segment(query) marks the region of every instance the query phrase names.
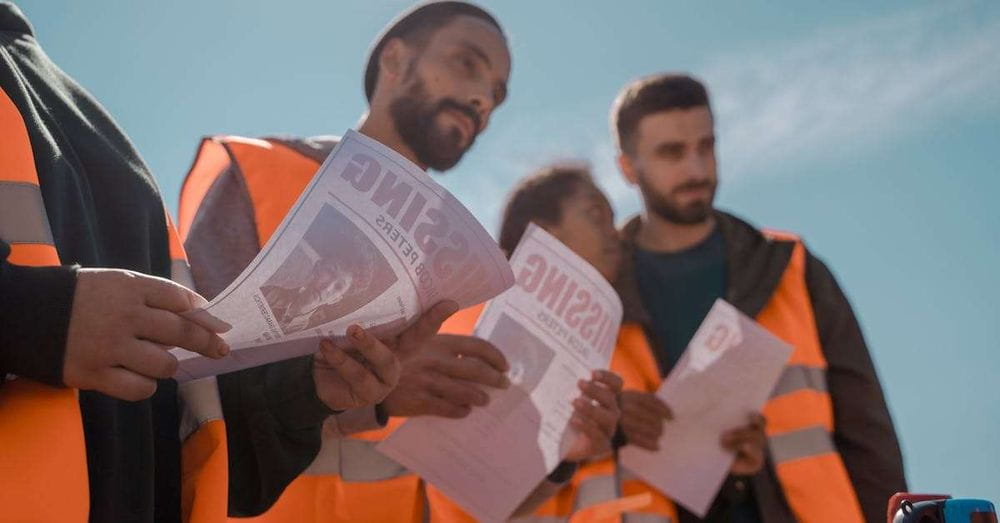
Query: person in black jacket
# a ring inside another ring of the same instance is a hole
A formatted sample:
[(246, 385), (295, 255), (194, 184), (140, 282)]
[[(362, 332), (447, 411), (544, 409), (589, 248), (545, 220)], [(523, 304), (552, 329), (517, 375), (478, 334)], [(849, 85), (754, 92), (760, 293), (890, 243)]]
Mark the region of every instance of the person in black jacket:
[[(0, 379), (14, 375), (53, 386), (78, 388), (89, 468), (90, 521), (137, 522), (175, 522), (180, 520), (180, 452), (177, 385), (171, 378), (178, 361), (164, 348), (177, 346), (218, 359), (229, 352), (220, 336), (184, 318), (182, 313), (207, 303), (198, 294), (168, 280), (171, 271), (167, 217), (154, 179), (126, 136), (99, 104), (42, 52), (29, 23), (15, 5), (0, 2), (0, 102), (16, 108), (16, 112), (5, 112), (0, 129), (26, 132), (30, 146), (16, 152), (34, 163), (41, 189), (25, 202), (23, 187), (0, 181)], [(334, 410), (379, 401), (396, 385), (399, 362), (386, 345), (363, 332), (357, 346), (373, 357), (370, 371), (330, 344), (324, 344), (321, 360), (327, 365), (313, 373), (314, 380), (282, 391), (296, 408), (272, 415), (300, 415), (313, 410), (324, 417)], [(62, 266), (42, 267), (19, 265), (8, 260), (12, 245), (23, 240), (25, 209), (45, 217)], [(413, 327), (412, 344), (419, 346), (457, 306), (447, 302), (433, 309)], [(224, 410), (265, 411), (264, 396), (222, 403)], [(0, 147), (14, 147), (2, 136)], [(383, 382), (378, 376), (396, 376)]]
[[(732, 215), (714, 209), (713, 202), (717, 185), (714, 122), (706, 88), (697, 80), (685, 75), (663, 74), (637, 80), (624, 88), (612, 108), (612, 130), (618, 144), (618, 164), (627, 181), (638, 187), (644, 202), (644, 211), (624, 225), (625, 261), (618, 285), (625, 309), (625, 321), (641, 321), (650, 339), (661, 375), (665, 377), (677, 362), (701, 322), (717, 298), (723, 298), (752, 318), (768, 306), (788, 268), (796, 242), (771, 237)], [(863, 336), (850, 305), (828, 268), (807, 250), (805, 261), (805, 282), (812, 307), (800, 307), (798, 323), (816, 331), (827, 368), (811, 382), (799, 384), (829, 396), (833, 414), (832, 437), (823, 436), (825, 456), (840, 456), (866, 522), (883, 519), (888, 497), (906, 488), (900, 451), (885, 400)], [(768, 461), (762, 469), (729, 478), (704, 521), (749, 521), (772, 523), (797, 520), (777, 475), (772, 441)], [(665, 416), (647, 415), (662, 409), (648, 408), (655, 397), (635, 391), (624, 391), (622, 426), (629, 443), (652, 449), (662, 431)], [(681, 509), (680, 522), (699, 521), (697, 517)], [(815, 478), (807, 488), (822, 489), (824, 478)], [(730, 442), (736, 451), (740, 443)]]

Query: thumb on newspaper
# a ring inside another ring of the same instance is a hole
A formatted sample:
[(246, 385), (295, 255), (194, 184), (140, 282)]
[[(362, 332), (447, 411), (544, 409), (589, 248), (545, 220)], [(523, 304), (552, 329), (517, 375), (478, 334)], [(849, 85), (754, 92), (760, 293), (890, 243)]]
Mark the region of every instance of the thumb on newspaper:
[(416, 322), (401, 333), (396, 340), (395, 348), (398, 357), (404, 358), (419, 350), (430, 338), (437, 334), (443, 323), (459, 309), (458, 303), (452, 300), (442, 300), (421, 315)]

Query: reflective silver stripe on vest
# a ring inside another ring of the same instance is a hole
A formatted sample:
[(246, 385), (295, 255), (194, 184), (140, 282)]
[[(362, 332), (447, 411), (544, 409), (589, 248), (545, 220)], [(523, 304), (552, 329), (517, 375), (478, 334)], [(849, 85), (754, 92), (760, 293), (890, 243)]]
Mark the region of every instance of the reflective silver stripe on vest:
[(622, 518), (623, 523), (673, 523), (673, 519), (668, 516), (651, 513), (640, 513), (632, 512), (624, 515), (623, 520)]
[(179, 384), (178, 389), (178, 394), (181, 399), (181, 411), (180, 438), (182, 442), (203, 424), (209, 421), (223, 418), (221, 402), (216, 377), (208, 377)]
[(780, 464), (794, 460), (836, 452), (831, 435), (823, 426), (816, 426), (773, 436), (768, 438), (771, 455), (776, 464)]
[(828, 390), (826, 379), (826, 369), (822, 368), (799, 365), (790, 365), (785, 367), (781, 376), (771, 395), (772, 398), (781, 396), (801, 390), (812, 390), (826, 393)]
[(193, 275), (187, 260), (175, 259), (171, 261), (171, 280), (190, 289), (194, 289)]
[[(636, 512), (629, 512), (623, 515), (622, 523), (673, 523), (673, 519), (668, 516), (654, 513)], [(626, 481), (643, 481), (642, 479), (624, 467), (616, 467), (622, 483)], [(620, 491), (624, 492), (624, 487), (620, 486)]]
[(630, 481), (644, 481), (639, 476), (631, 472), (630, 470), (619, 465), (616, 469), (619, 476), (621, 482)]
[(568, 517), (548, 516), (531, 516), (527, 516), (510, 519), (508, 523), (566, 523), (569, 519)]
[(577, 489), (573, 505), (573, 510), (576, 511), (603, 502), (612, 500), (618, 498), (618, 490), (615, 478), (609, 475), (598, 475), (589, 478), (580, 483)]
[(358, 482), (369, 482), (386, 480), (410, 474), (407, 469), (393, 460), (374, 449), (378, 442), (349, 438), (324, 437), (320, 451), (311, 465), (305, 470), (303, 474), (316, 475), (338, 475), (345, 481)]
[(54, 244), (40, 189), (37, 185), (21, 182), (0, 181), (0, 238), (10, 244), (41, 244), (50, 245)]

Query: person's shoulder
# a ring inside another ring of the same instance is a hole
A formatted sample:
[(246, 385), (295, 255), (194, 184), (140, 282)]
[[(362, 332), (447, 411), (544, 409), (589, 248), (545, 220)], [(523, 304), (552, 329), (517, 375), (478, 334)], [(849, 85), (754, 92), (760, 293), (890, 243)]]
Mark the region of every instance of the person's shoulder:
[(256, 137), (233, 134), (216, 134), (202, 137), (202, 141), (210, 141), (226, 145), (235, 144), (272, 148), (276, 143), (305, 155), (321, 161), (339, 144), (341, 137), (333, 135), (323, 135), (306, 137), (291, 135), (267, 135)]
[(34, 32), (30, 23), (24, 14), (17, 6), (10, 2), (0, 2), (0, 32), (19, 35), (34, 36)]
[(323, 135), (308, 137), (303, 137), (283, 135), (277, 136), (270, 136), (263, 138), (269, 142), (278, 143), (303, 155), (317, 162), (322, 163), (335, 147), (340, 143), (341, 137), (333, 135)]

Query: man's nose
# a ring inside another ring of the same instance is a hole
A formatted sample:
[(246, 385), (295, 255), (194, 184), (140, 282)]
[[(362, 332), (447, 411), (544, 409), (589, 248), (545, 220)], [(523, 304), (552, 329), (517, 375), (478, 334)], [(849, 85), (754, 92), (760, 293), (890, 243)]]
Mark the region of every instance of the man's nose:
[(479, 119), (477, 133), (484, 130), (488, 122), (493, 106), (491, 99), (491, 92), (485, 90), (481, 88), (476, 90), (468, 97), (468, 103), (476, 113)]

